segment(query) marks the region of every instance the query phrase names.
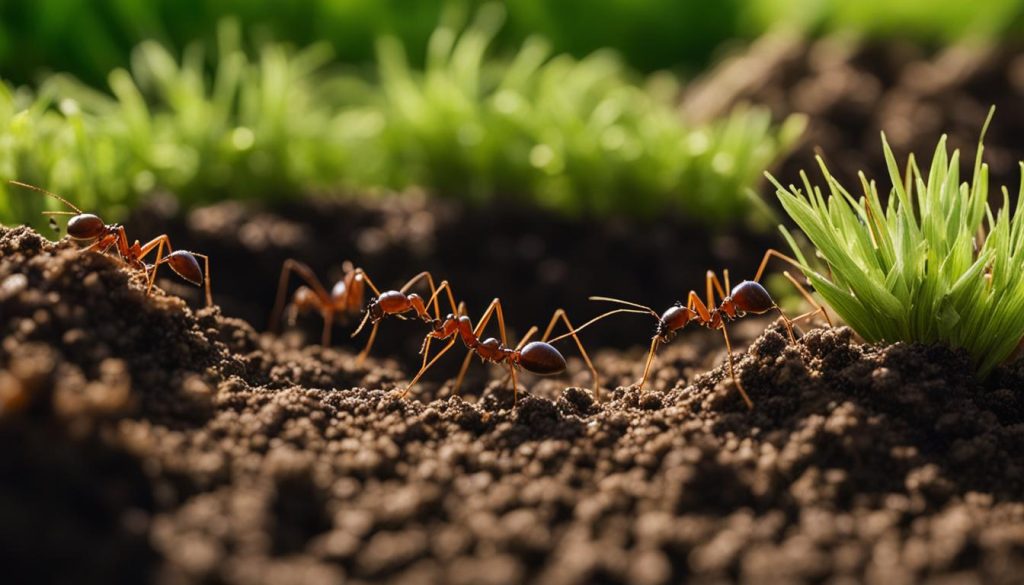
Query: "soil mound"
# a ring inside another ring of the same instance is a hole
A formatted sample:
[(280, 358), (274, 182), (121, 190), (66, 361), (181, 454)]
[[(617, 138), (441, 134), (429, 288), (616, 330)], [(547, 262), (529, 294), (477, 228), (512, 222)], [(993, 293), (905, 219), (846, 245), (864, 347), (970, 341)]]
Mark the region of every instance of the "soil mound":
[[(1024, 571), (1024, 466), (1015, 455), (1024, 438), (1021, 365), (1002, 369), (988, 384), (972, 379), (965, 356), (941, 348), (901, 345), (877, 347), (858, 344), (847, 329), (813, 330), (791, 345), (777, 326), (769, 329), (736, 362), (757, 408), (749, 413), (721, 367), (700, 374), (701, 363), (722, 361), (716, 338), (685, 334), (662, 352), (650, 392), (623, 385), (603, 402), (556, 379), (532, 382), (513, 409), (510, 394), (496, 379), (472, 403), (428, 384), (418, 400), (401, 400), (393, 389), (407, 374), (388, 361), (356, 369), (352, 355), (257, 334), (245, 322), (222, 316), (217, 308), (195, 311), (158, 290), (145, 297), (142, 275), (127, 273), (115, 258), (78, 253), (70, 243), (51, 244), (26, 228), (0, 229), (0, 429), (5, 455), (0, 461), (0, 549), (13, 581), (240, 583), (618, 583), (729, 582), (1014, 583)], [(641, 366), (638, 354), (604, 352), (597, 365), (614, 384), (628, 384)]]

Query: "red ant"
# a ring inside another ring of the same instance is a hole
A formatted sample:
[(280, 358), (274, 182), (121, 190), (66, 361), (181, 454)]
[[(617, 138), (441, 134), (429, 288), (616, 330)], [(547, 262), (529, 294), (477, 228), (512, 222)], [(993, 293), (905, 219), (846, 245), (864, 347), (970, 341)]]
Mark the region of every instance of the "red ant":
[[(73, 240), (94, 241), (81, 252), (96, 251), (106, 254), (111, 248), (115, 249), (118, 255), (129, 267), (146, 272), (148, 279), (146, 294), (149, 295), (154, 284), (157, 270), (161, 264), (168, 264), (174, 272), (184, 279), (197, 286), (205, 284), (206, 304), (211, 307), (212, 301), (209, 273), (209, 259), (206, 255), (183, 250), (173, 251), (169, 238), (165, 233), (157, 236), (143, 245), (137, 240), (129, 246), (124, 226), (117, 224), (107, 224), (97, 215), (84, 212), (64, 198), (56, 194), (38, 187), (10, 179), (10, 184), (36, 191), (53, 197), (75, 211), (44, 211), (43, 215), (65, 215), (72, 216), (67, 223), (67, 233)], [(143, 259), (156, 249), (155, 262), (151, 265), (146, 264)], [(196, 257), (203, 258), (205, 269), (201, 270)], [(163, 255), (166, 247), (167, 254)]]
[[(349, 261), (343, 264), (344, 275), (332, 288), (330, 292), (321, 284), (310, 267), (294, 259), (287, 259), (283, 264), (274, 308), (270, 318), (270, 330), (276, 330), (282, 313), (288, 311), (290, 320), (294, 319), (297, 312), (318, 311), (324, 320), (321, 343), (325, 347), (330, 345), (332, 324), (336, 313), (343, 316), (356, 314), (362, 310), (366, 285), (377, 295), (366, 307), (364, 317), (351, 337), (357, 336), (369, 321), (373, 327), (367, 343), (357, 359), (357, 365), (364, 361), (373, 345), (380, 322), (386, 315), (393, 315), (405, 319), (404, 314), (413, 311), (428, 324), (432, 319), (421, 296), (415, 293), (407, 294), (408, 290), (421, 280), (425, 278), (431, 290), (435, 313), (439, 313), (436, 299), (437, 293), (448, 287), (445, 282), (440, 288), (435, 286), (433, 276), (427, 271), (419, 273), (402, 286), (400, 290), (380, 291), (362, 268), (354, 268)], [(293, 292), (292, 301), (285, 306), (285, 293), (290, 275), (294, 272), (307, 283)]]
[[(433, 303), (435, 310), (435, 318), (425, 320), (431, 327), (422, 347), (423, 361), (421, 368), (402, 393), (403, 398), (431, 366), (435, 363), (461, 339), (468, 350), (453, 388), (457, 390), (461, 385), (474, 353), (484, 361), (507, 364), (516, 402), (518, 394), (516, 371), (520, 367), (534, 373), (542, 375), (553, 375), (563, 372), (566, 367), (565, 358), (547, 339), (560, 318), (570, 330), (564, 337), (573, 336), (593, 377), (595, 393), (599, 396), (600, 383), (596, 370), (564, 310), (558, 309), (554, 314), (541, 340), (528, 342), (539, 328), (533, 326), (513, 349), (508, 344), (501, 301), (495, 297), (485, 311), (475, 329), (469, 316), (465, 315), (464, 304), (456, 306), (449, 282), (443, 281), (427, 304)], [(452, 311), (442, 320), (439, 315), (436, 299), (442, 289), (446, 289)], [(480, 337), (492, 317), (496, 315), (501, 339), (488, 338), (481, 341)], [(449, 342), (428, 362), (429, 347), (432, 339), (450, 339)]]
[(281, 314), (285, 309), (285, 294), (290, 274), (294, 272), (307, 283), (295, 290), (287, 307), (289, 322), (293, 322), (296, 314), (311, 311), (319, 312), (324, 321), (320, 345), (326, 347), (330, 345), (332, 327), (335, 314), (348, 315), (358, 313), (361, 309), (367, 284), (377, 295), (379, 292), (362, 268), (355, 268), (347, 261), (343, 264), (344, 276), (334, 285), (329, 293), (317, 278), (309, 266), (295, 259), (286, 259), (282, 266), (275, 303), (269, 322), (269, 330), (276, 331)]
[[(776, 309), (783, 319), (790, 340), (795, 341), (792, 323), (821, 312), (831, 327), (831, 322), (825, 310), (786, 270), (783, 274), (815, 309), (792, 320), (787, 317), (765, 289), (759, 282), (767, 263), (773, 256), (799, 267), (799, 262), (773, 249), (768, 249), (753, 281), (743, 281), (730, 289), (728, 269), (723, 272), (725, 283), (724, 288), (714, 272), (708, 271), (706, 275), (706, 304), (693, 289), (688, 294), (686, 304), (677, 302), (660, 315), (648, 306), (608, 297), (589, 297), (593, 300), (612, 302), (634, 307), (630, 309), (615, 309), (592, 319), (579, 328), (576, 332), (612, 314), (628, 312), (653, 315), (658, 322), (650, 347), (643, 374), (637, 386), (642, 390), (647, 379), (658, 345), (670, 342), (678, 332), (692, 322), (712, 330), (721, 330), (726, 344), (729, 372), (748, 409), (753, 409), (753, 403), (735, 374), (731, 345), (726, 326), (728, 322), (741, 318), (748, 314), (763, 314)], [(714, 301), (715, 291), (722, 300), (716, 308)], [(561, 339), (564, 335), (552, 341)]]

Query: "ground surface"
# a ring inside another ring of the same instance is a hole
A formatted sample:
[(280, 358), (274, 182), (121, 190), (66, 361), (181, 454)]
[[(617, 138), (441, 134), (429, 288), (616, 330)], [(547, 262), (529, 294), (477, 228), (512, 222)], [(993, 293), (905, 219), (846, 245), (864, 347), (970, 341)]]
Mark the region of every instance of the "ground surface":
[[(127, 274), (113, 259), (50, 244), (25, 228), (0, 230), (0, 430), (5, 456), (0, 459), (0, 548), (7, 573), (40, 582), (135, 582), (146, 577), (168, 583), (359, 583), (589, 583), (850, 582), (1016, 583), (1024, 568), (1024, 464), (1014, 455), (1024, 440), (1023, 367), (1002, 370), (984, 386), (975, 381), (963, 356), (938, 348), (860, 346), (845, 329), (813, 329), (794, 345), (772, 327), (736, 361), (757, 408), (749, 413), (720, 368), (699, 374), (722, 359), (718, 338), (686, 334), (663, 351), (650, 392), (621, 387), (599, 404), (587, 390), (565, 386), (565, 379), (533, 380), (515, 408), (499, 377), (459, 398), (428, 383), (413, 401), (399, 399), (393, 389), (408, 376), (409, 363), (372, 361), (357, 369), (349, 352), (298, 347), (296, 336), (275, 339), (213, 309), (195, 311), (159, 290), (146, 299), (140, 276)], [(640, 354), (599, 353), (598, 365), (613, 387), (635, 379)], [(581, 385), (588, 380), (574, 359), (571, 378)]]

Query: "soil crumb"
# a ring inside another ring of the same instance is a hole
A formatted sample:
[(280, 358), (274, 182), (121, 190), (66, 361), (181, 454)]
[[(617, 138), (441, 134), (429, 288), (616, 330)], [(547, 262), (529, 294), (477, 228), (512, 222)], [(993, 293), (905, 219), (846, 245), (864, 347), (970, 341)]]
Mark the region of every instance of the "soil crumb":
[(592, 583), (1019, 583), (1024, 570), (1024, 465), (1017, 453), (1024, 442), (1023, 365), (1009, 365), (984, 384), (972, 378), (966, 356), (938, 347), (860, 345), (848, 329), (814, 329), (792, 344), (772, 325), (737, 360), (738, 371), (757, 408), (749, 413), (722, 367), (703, 372), (703, 363), (720, 364), (724, 356), (713, 338), (684, 335), (663, 350), (649, 391), (629, 387), (643, 361), (637, 352), (600, 352), (597, 365), (617, 387), (598, 403), (589, 391), (554, 380), (532, 381), (514, 406), (497, 373), (475, 398), (454, 396), (430, 385), (408, 401), (394, 391), (410, 374), (391, 361), (371, 361), (359, 369), (352, 354), (258, 334), (244, 321), (223, 316), (217, 307), (197, 311), (157, 289), (147, 298), (143, 275), (128, 273), (114, 257), (79, 252), (71, 242), (50, 243), (28, 228), (0, 229), (0, 476), (0, 547), (11, 582), (587, 584)]

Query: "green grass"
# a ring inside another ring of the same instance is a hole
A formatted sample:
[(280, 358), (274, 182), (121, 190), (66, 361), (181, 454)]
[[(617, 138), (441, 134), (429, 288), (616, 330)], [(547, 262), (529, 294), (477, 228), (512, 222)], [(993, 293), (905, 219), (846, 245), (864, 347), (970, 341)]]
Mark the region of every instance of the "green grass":
[(1020, 0), (986, 0), (982, 2), (965, 2), (958, 0), (857, 0), (758, 0), (750, 5), (746, 16), (749, 30), (776, 28), (787, 28), (811, 35), (841, 33), (870, 38), (892, 38), (930, 44), (939, 44), (962, 40), (987, 41), (1019, 38), (1024, 20), (1024, 3)]
[[(483, 6), (470, 26), (441, 25), (429, 39), (425, 72), (409, 65), (403, 45), (393, 36), (379, 39), (376, 76), (337, 68), (330, 47), (321, 43), (297, 52), (279, 43), (263, 43), (253, 52), (245, 51), (237, 22), (222, 22), (216, 50), (210, 56), (199, 43), (187, 48), (180, 59), (156, 42), (144, 42), (133, 52), (130, 70), (116, 69), (109, 76), (110, 93), (100, 92), (63, 74), (48, 78), (37, 94), (0, 87), (0, 178), (13, 178), (51, 189), (113, 220), (152, 190), (172, 190), (186, 206), (232, 198), (270, 199), (300, 196), (312, 190), (424, 187), (436, 195), (482, 201), (502, 195), (568, 213), (654, 214), (673, 206), (700, 220), (719, 224), (746, 218), (752, 210), (744, 194), (760, 177), (760, 173), (793, 143), (803, 127), (800, 117), (774, 127), (766, 111), (741, 108), (722, 120), (699, 126), (687, 126), (676, 110), (677, 81), (666, 75), (641, 84), (612, 52), (601, 52), (581, 60), (553, 53), (544, 40), (529, 39), (511, 60), (489, 55), (489, 49), (503, 22), (499, 4)], [(41, 198), (19, 192), (0, 199), (0, 221), (28, 222), (44, 203)], [(205, 63), (217, 64), (209, 74)]]
[(971, 183), (960, 182), (958, 151), (948, 156), (944, 137), (940, 140), (927, 175), (922, 173), (912, 156), (902, 174), (883, 135), (883, 144), (893, 187), (883, 207), (876, 184), (861, 176), (864, 195), (857, 199), (832, 176), (819, 158), (829, 198), (804, 175), (804, 189), (786, 188), (773, 179), (781, 204), (811, 242), (828, 268), (828, 277), (812, 269), (791, 236), (784, 231), (808, 279), (835, 312), (868, 342), (940, 342), (968, 351), (982, 376), (1010, 357), (1024, 334), (1024, 218), (1020, 212), (1024, 198), (1024, 181), (1018, 194), (1015, 211), (1010, 213), (1009, 193), (1003, 188), (1003, 206), (994, 214), (988, 203), (988, 166), (982, 162), (983, 149), (980, 143)]
[[(487, 2), (480, 0), (96, 0), (6, 0), (0, 4), (0, 71), (21, 83), (36, 82), (39, 69), (71, 72), (94, 86), (101, 86), (110, 70), (128, 66), (127, 57), (134, 46), (146, 40), (156, 40), (178, 52), (197, 40), (210, 42), (216, 37), (216, 23), (225, 18), (238, 20), (244, 28), (267, 39), (302, 46), (325, 41), (339, 57), (350, 63), (373, 63), (376, 39), (383, 35), (394, 36), (410, 49), (415, 63), (421, 63), (425, 55), (425, 43), (446, 11), (470, 13)], [(614, 47), (632, 66), (649, 71), (683, 64), (692, 67), (706, 63), (721, 40), (737, 36), (742, 0), (725, 0), (715, 3), (669, 0), (626, 2), (618, 0), (508, 0), (509, 23), (497, 41), (500, 54), (514, 53), (524, 40), (538, 34), (548, 38), (556, 52), (583, 57), (603, 47)]]
[[(6, 0), (0, 4), (0, 72), (19, 83), (38, 83), (41, 71), (68, 71), (95, 87), (103, 85), (110, 70), (127, 67), (131, 48), (146, 40), (156, 40), (176, 53), (198, 40), (210, 43), (216, 36), (216, 23), (225, 18), (233, 18), (261, 38), (303, 46), (324, 41), (348, 63), (373, 63), (376, 39), (383, 35), (394, 36), (410, 49), (413, 62), (419, 65), (425, 56), (426, 41), (447, 9), (471, 13), (483, 0)], [(506, 0), (510, 21), (497, 40), (499, 54), (515, 52), (524, 40), (538, 34), (548, 39), (555, 51), (581, 58), (601, 48), (614, 48), (630, 66), (646, 72), (669, 68), (692, 72), (709, 63), (724, 42), (753, 37), (780, 25), (810, 35), (842, 31), (873, 37), (886, 36), (933, 43), (968, 37), (1005, 38), (1020, 33), (1024, 4), (1019, 0), (987, 0), (981, 3), (958, 0), (856, 0), (720, 0), (712, 3), (695, 0), (648, 0), (637, 2), (614, 0)]]

